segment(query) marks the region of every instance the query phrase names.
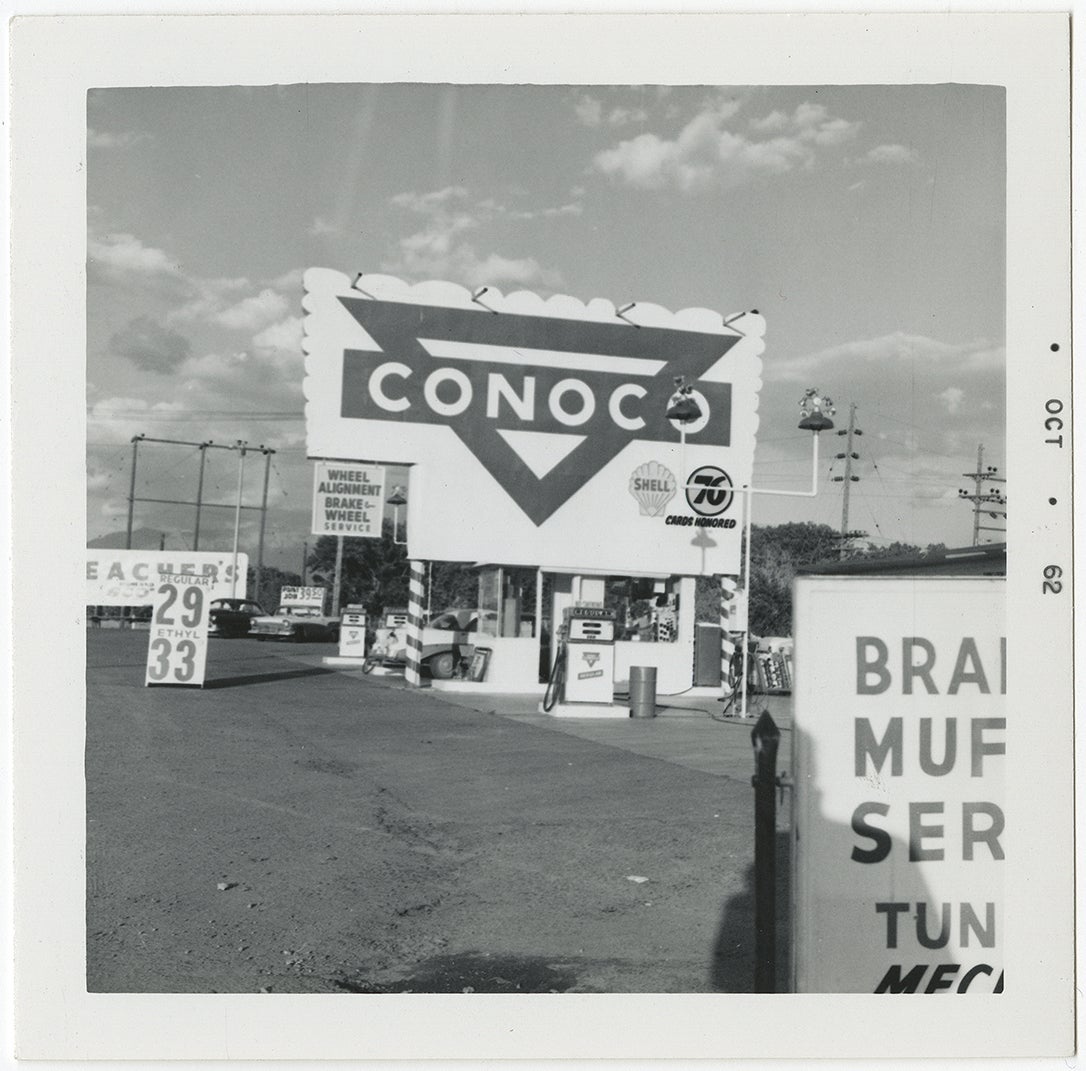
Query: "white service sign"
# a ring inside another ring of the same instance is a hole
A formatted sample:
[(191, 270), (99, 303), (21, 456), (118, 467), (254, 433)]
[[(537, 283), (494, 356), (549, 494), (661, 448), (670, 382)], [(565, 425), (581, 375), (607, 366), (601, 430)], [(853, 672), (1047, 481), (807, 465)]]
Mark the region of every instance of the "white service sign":
[(174, 574), (199, 575), (211, 578), (211, 598), (231, 597), (246, 598), (248, 556), (244, 553), (237, 554), (237, 585), (233, 583), (234, 556), (231, 552), (122, 550), (88, 548), (86, 571), (87, 585), (85, 605), (142, 606), (153, 604), (160, 579)]
[(314, 489), (311, 534), (374, 538), (381, 537), (385, 496), (385, 467), (348, 462), (317, 461), (314, 468)]
[[(608, 301), (487, 289), (484, 296), (447, 282), (407, 283), (387, 275), (363, 275), (356, 280), (331, 269), (311, 268), (304, 275), (307, 451), (315, 457), (370, 458), (411, 465), (407, 526), (409, 555), (414, 559), (520, 562), (549, 568), (672, 573), (688, 575), (735, 574), (740, 562), (742, 487), (751, 481), (765, 323), (756, 311), (728, 317), (701, 307), (674, 312), (646, 302), (618, 310)], [(701, 414), (684, 428), (665, 416), (679, 377), (689, 386)]]
[(1006, 609), (1003, 579), (824, 577), (800, 577), (795, 584), (796, 671), (792, 746), (795, 787), (794, 945), (797, 992), (826, 992), (991, 994), (1002, 992), (1004, 954)]

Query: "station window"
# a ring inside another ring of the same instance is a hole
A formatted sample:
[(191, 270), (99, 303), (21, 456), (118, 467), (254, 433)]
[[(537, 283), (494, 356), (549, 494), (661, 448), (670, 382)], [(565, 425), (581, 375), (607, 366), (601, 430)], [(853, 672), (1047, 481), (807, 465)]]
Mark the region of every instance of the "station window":
[(679, 595), (665, 583), (646, 578), (635, 578), (615, 576), (608, 578), (605, 590), (605, 605), (616, 612), (616, 639), (643, 642), (676, 642), (678, 634)]

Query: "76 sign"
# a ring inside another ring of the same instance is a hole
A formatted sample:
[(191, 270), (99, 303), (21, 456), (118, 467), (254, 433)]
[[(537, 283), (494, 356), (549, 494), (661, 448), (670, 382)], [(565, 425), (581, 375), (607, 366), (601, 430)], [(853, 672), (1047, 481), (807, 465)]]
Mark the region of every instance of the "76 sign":
[(163, 574), (156, 591), (150, 630), (145, 685), (179, 685), (202, 686), (204, 682), (208, 641), (210, 581), (206, 576), (191, 574)]
[(696, 514), (710, 517), (719, 515), (729, 509), (734, 497), (733, 484), (727, 472), (716, 466), (706, 465), (700, 467), (690, 474), (685, 488), (686, 500)]

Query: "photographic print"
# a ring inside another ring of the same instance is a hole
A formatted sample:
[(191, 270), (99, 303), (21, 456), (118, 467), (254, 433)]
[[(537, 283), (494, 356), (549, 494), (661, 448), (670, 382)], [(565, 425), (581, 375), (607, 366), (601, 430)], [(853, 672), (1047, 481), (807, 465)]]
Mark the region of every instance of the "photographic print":
[[(81, 162), (85, 378), (68, 452), (85, 457), (77, 667), (82, 874), (69, 983), (119, 1016), (132, 995), (244, 998), (242, 1022), (268, 1030), (251, 1054), (270, 1054), (269, 1009), (310, 997), (306, 1015), (341, 1017), (343, 1005), (433, 1016), (443, 1029), (406, 1055), (511, 1053), (454, 1040), (464, 999), (489, 1012), (492, 997), (537, 1031), (610, 996), (603, 1040), (643, 1000), (711, 999), (732, 1024), (764, 998), (816, 1020), (812, 995), (881, 995), (880, 1023), (910, 1024), (920, 994), (933, 1032), (908, 1053), (922, 1056), (959, 1027), (979, 1039), (1033, 975), (1021, 940), (1024, 843), (1026, 753), (1012, 712), (1024, 591), (1055, 620), (1069, 610), (1070, 558), (1007, 534), (1069, 515), (1065, 309), (1037, 336), (1029, 443), (1012, 433), (1015, 320), (1020, 104), (1008, 77), (951, 76), (937, 56), (930, 73), (807, 77), (699, 62), (688, 77), (638, 61), (590, 79), (573, 64), (540, 77), (330, 65), (324, 78), (273, 64), (267, 77), (83, 78)], [(342, 1031), (311, 1055), (389, 1055), (391, 1042)], [(674, 1055), (772, 1055), (747, 1033), (733, 1048), (679, 1046)], [(569, 1042), (536, 1055), (598, 1055), (606, 1041)], [(1055, 466), (1043, 487), (1029, 473), (1034, 450)], [(1053, 903), (1069, 919), (1065, 882), (1052, 875)], [(393, 27), (362, 23), (366, 50)], [(1028, 584), (1015, 579), (1016, 554), (1030, 554)]]
[[(94, 90), (88, 96), (88, 538), (100, 577), (186, 572), (188, 554), (220, 556), (222, 587), (188, 587), (210, 598), (210, 643), (179, 623), (157, 630), (148, 679), (188, 684), (199, 649), (204, 690), (153, 689), (124, 668), (144, 659), (151, 607), (100, 607), (88, 633), (88, 987), (91, 991), (462, 992), (751, 992), (756, 978), (754, 842), (745, 772), (754, 764), (745, 719), (769, 710), (782, 735), (781, 770), (790, 764), (793, 635), (790, 584), (799, 567), (854, 575), (1003, 575), (1005, 568), (1004, 102), (1000, 87), (361, 85)], [(390, 649), (375, 674), (328, 671), (324, 657), (346, 605), (361, 607), (371, 651), (388, 614), (412, 607), (414, 562), (420, 563), (421, 648)], [(998, 960), (998, 867), (975, 866), (984, 905), (965, 909)], [(945, 901), (920, 899), (919, 941), (932, 950), (950, 942)], [(993, 693), (978, 650), (958, 667), (962, 705)], [(312, 534), (313, 457), (325, 462), (327, 534)], [(627, 717), (644, 669), (654, 681), (651, 727)], [(932, 644), (918, 639), (908, 667), (934, 695)], [(537, 709), (556, 659), (567, 672), (550, 711)], [(477, 648), (491, 652), (482, 681), (464, 680)], [(952, 768), (956, 735), (927, 747)], [(729, 662), (746, 645), (746, 694)], [(287, 599), (302, 584), (316, 589), (315, 606)], [(984, 614), (1002, 636), (1003, 595)], [(235, 536), (251, 575), (233, 578)], [(254, 615), (229, 636), (225, 613)], [(679, 397), (699, 413), (669, 419)], [(827, 598), (824, 627), (844, 618)]]

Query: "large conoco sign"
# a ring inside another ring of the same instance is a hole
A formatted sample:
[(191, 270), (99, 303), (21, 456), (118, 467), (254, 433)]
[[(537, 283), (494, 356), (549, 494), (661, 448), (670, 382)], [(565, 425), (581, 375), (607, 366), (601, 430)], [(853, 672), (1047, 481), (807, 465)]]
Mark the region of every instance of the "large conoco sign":
[[(307, 441), (309, 456), (411, 464), (407, 539), (412, 558), (514, 562), (560, 569), (663, 572), (690, 575), (738, 571), (743, 496), (733, 492), (751, 481), (765, 321), (755, 312), (729, 319), (704, 308), (676, 312), (641, 303), (618, 311), (608, 300), (487, 291), (475, 294), (448, 282), (407, 283), (384, 275), (363, 275), (354, 281), (333, 270), (313, 268), (304, 273)], [(685, 438), (665, 413), (680, 376), (691, 387), (701, 415), (685, 425)]]

